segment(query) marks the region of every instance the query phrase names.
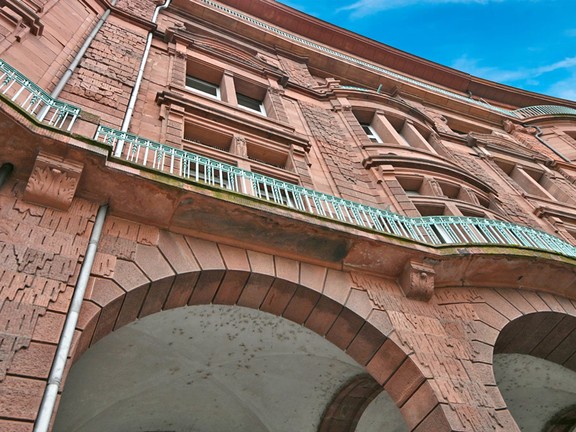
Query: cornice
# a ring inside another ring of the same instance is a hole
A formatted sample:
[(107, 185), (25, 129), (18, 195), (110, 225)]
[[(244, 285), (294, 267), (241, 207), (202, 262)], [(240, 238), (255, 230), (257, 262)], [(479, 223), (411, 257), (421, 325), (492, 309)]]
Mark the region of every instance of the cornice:
[(530, 92), (483, 79), (433, 62), (405, 52), (367, 38), (308, 15), (275, 1), (261, 0), (219, 0), (220, 3), (231, 7), (289, 31), (323, 44), (334, 47), (344, 47), (347, 52), (383, 66), (463, 93), (471, 92), (474, 96), (502, 103), (512, 107), (522, 107), (536, 105), (563, 105), (576, 108), (576, 102)]

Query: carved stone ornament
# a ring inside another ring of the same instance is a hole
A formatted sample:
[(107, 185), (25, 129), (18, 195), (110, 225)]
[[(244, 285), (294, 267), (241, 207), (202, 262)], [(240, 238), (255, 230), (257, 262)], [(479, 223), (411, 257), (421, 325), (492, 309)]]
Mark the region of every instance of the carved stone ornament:
[(24, 200), (32, 203), (54, 208), (60, 210), (67, 210), (71, 204), (83, 169), (83, 164), (72, 161), (66, 161), (58, 157), (41, 153), (37, 156), (35, 164), (27, 184), (24, 194)]
[(434, 290), (434, 278), (435, 272), (431, 266), (423, 263), (413, 261), (409, 261), (405, 266), (399, 280), (400, 285), (406, 297), (416, 300), (429, 301), (433, 294)]

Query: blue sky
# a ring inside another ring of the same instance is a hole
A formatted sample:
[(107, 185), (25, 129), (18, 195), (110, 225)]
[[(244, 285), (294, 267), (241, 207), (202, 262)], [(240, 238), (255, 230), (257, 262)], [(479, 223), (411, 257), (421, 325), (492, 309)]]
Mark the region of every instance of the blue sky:
[(314, 16), (399, 49), (435, 62), (490, 80), (536, 92), (576, 101), (576, 0), (348, 0), (280, 0), (280, 2)]

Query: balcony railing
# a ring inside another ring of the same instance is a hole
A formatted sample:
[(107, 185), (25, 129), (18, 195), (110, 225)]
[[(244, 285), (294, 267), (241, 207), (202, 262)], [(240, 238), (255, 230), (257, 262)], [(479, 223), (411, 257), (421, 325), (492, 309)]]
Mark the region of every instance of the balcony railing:
[(550, 116), (576, 116), (576, 109), (561, 106), (549, 105), (541, 105), (539, 106), (534, 106), (517, 109), (511, 112), (521, 119), (547, 115)]
[(0, 60), (0, 93), (15, 103), (39, 121), (60, 129), (70, 131), (80, 113), (80, 108), (74, 106), (55, 99), (21, 73), (5, 62)]
[(183, 150), (178, 149), (100, 125), (94, 138), (111, 146), (116, 156), (131, 163), (186, 179), (257, 198), (305, 213), (327, 218), (367, 229), (432, 245), (497, 245), (514, 246), (548, 251), (576, 258), (576, 247), (550, 234), (531, 228), (501, 221), (470, 217), (442, 216), (411, 218), (336, 197), (262, 175)]

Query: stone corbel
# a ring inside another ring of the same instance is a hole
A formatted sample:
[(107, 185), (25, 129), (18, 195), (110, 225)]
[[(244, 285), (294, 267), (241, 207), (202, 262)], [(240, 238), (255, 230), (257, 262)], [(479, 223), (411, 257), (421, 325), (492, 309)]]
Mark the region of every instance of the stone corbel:
[(54, 208), (60, 210), (67, 210), (70, 206), (74, 197), (81, 175), (83, 168), (83, 164), (73, 161), (65, 160), (57, 156), (40, 153), (37, 157), (31, 174), (24, 193), (24, 200), (32, 203)]
[(435, 272), (432, 266), (413, 260), (407, 262), (399, 279), (399, 283), (406, 297), (411, 299), (423, 301), (429, 301), (433, 295), (434, 287), (434, 280)]

